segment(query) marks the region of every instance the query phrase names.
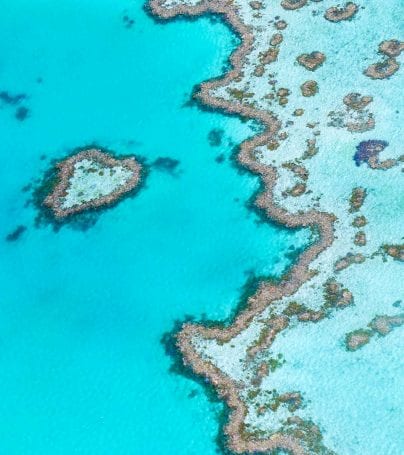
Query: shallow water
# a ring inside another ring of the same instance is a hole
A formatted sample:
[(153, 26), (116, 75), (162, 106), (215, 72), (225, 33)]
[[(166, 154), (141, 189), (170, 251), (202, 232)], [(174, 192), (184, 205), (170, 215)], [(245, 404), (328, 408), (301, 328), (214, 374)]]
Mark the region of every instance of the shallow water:
[[(241, 287), (251, 273), (280, 275), (291, 261), (284, 254), (307, 243), (308, 232), (293, 232), (260, 222), (245, 206), (249, 198), (258, 187), (256, 178), (239, 174), (229, 159), (233, 146), (252, 133), (251, 126), (233, 118), (201, 111), (194, 107), (184, 107), (195, 84), (219, 74), (236, 40), (226, 27), (205, 18), (193, 23), (157, 24), (144, 13), (141, 2), (74, 0), (60, 0), (56, 6), (48, 0), (11, 0), (3, 3), (0, 18), (0, 90), (14, 94), (25, 93), (28, 98), (15, 105), (0, 102), (1, 166), (0, 225), (0, 395), (0, 454), (210, 454), (216, 452), (217, 414), (222, 406), (210, 403), (199, 384), (169, 372), (171, 361), (160, 342), (162, 335), (187, 314), (224, 320), (237, 305)], [(21, 188), (44, 174), (52, 159), (63, 158), (73, 148), (94, 142), (122, 154), (136, 153), (151, 163), (160, 156), (180, 160), (176, 175), (152, 167), (145, 186), (138, 195), (101, 214), (95, 226), (83, 232), (67, 226), (56, 233), (50, 228), (34, 228), (35, 208), (25, 203), (31, 196)], [(211, 146), (207, 137), (212, 128), (224, 130), (221, 146)], [(16, 242), (6, 242), (4, 238), (20, 224), (28, 228)], [(14, 118), (17, 107), (26, 105), (30, 114), (23, 122)], [(135, 21), (132, 28), (126, 28), (125, 14)], [(219, 165), (214, 159), (223, 152), (227, 159)]]

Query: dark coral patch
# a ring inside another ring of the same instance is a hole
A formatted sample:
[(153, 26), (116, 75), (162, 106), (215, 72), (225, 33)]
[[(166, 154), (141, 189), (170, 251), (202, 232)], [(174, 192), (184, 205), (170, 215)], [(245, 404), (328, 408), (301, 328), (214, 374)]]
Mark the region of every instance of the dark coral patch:
[(180, 162), (179, 160), (168, 157), (158, 157), (152, 164), (153, 167), (160, 171), (165, 172), (172, 174), (176, 172)]
[(24, 121), (29, 115), (29, 109), (23, 106), (21, 106), (17, 108), (15, 115), (16, 119), (20, 121)]
[(388, 146), (388, 142), (383, 140), (369, 140), (360, 142), (356, 148), (356, 152), (354, 156), (354, 160), (357, 166), (359, 166), (363, 163), (368, 163), (372, 159), (378, 158), (379, 153), (380, 153)]

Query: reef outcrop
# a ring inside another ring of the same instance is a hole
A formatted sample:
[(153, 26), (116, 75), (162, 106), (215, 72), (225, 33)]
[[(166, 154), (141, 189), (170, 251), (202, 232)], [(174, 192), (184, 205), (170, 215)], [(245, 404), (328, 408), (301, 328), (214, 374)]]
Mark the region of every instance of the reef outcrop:
[(281, 5), (284, 9), (289, 10), (295, 10), (301, 8), (307, 4), (308, 0), (282, 0)]
[(322, 66), (326, 59), (326, 56), (322, 53), (318, 51), (315, 51), (308, 54), (306, 53), (301, 55), (297, 57), (297, 62), (308, 70), (310, 71), (314, 71), (320, 67), (321, 66)]
[(373, 79), (386, 79), (390, 77), (396, 73), (400, 69), (400, 65), (394, 57), (390, 57), (376, 63), (370, 65), (364, 72), (365, 75)]
[(379, 46), (379, 52), (387, 56), (388, 57), (398, 57), (404, 49), (404, 42), (394, 39), (390, 40), (386, 40), (380, 43)]
[(352, 19), (357, 12), (359, 8), (354, 2), (349, 2), (344, 5), (346, 6), (340, 7), (334, 6), (327, 9), (324, 16), (328, 21), (335, 22), (339, 22)]
[(62, 219), (70, 215), (80, 213), (90, 209), (94, 209), (113, 204), (138, 186), (140, 182), (141, 165), (134, 158), (116, 159), (111, 154), (96, 148), (88, 148), (78, 152), (56, 164), (57, 173), (55, 185), (42, 203), (51, 210), (57, 219)]

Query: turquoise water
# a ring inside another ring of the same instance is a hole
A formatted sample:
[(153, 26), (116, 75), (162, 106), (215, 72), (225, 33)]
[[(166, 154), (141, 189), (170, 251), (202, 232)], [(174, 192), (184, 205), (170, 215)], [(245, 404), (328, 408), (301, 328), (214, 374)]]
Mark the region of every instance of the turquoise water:
[[(216, 452), (217, 415), (220, 405), (210, 403), (199, 384), (169, 372), (171, 361), (160, 342), (162, 335), (187, 314), (223, 320), (236, 307), (240, 290), (250, 273), (279, 275), (290, 262), (285, 253), (308, 242), (308, 232), (292, 232), (258, 222), (257, 217), (246, 209), (246, 202), (258, 186), (255, 178), (239, 174), (228, 159), (233, 146), (252, 133), (251, 127), (235, 119), (185, 106), (194, 84), (220, 73), (235, 39), (224, 25), (211, 23), (206, 17), (194, 23), (178, 22), (163, 26), (154, 22), (143, 12), (142, 3), (116, 0), (60, 0), (56, 5), (48, 0), (10, 0), (2, 3), (0, 22), (0, 90), (15, 95), (24, 92), (28, 98), (15, 105), (0, 102), (1, 163), (0, 176), (2, 187), (0, 198), (0, 414), (0, 454), (212, 454)], [(135, 197), (101, 214), (95, 226), (84, 232), (66, 227), (56, 233), (50, 228), (34, 228), (35, 209), (25, 203), (31, 196), (20, 189), (42, 175), (52, 158), (63, 158), (72, 148), (94, 142), (120, 153), (135, 153), (152, 162), (160, 156), (180, 160), (177, 176), (152, 168), (144, 189)], [(213, 147), (206, 138), (212, 129), (224, 130), (222, 145)], [(28, 228), (15, 243), (3, 239), (20, 224)], [(30, 115), (23, 122), (14, 118), (17, 106), (27, 106)], [(125, 28), (125, 14), (135, 21), (133, 28)], [(219, 165), (214, 159), (223, 152), (227, 159)]]

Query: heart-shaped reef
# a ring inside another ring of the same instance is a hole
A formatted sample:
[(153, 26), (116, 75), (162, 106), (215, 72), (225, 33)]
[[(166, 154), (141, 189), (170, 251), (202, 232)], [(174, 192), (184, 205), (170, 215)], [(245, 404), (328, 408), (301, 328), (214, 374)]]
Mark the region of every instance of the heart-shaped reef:
[(119, 199), (133, 190), (140, 184), (142, 167), (134, 157), (122, 159), (115, 158), (110, 154), (97, 148), (88, 148), (81, 151), (56, 164), (58, 170), (56, 184), (42, 203), (51, 209), (55, 217), (59, 219), (91, 209), (98, 208), (115, 203)]

